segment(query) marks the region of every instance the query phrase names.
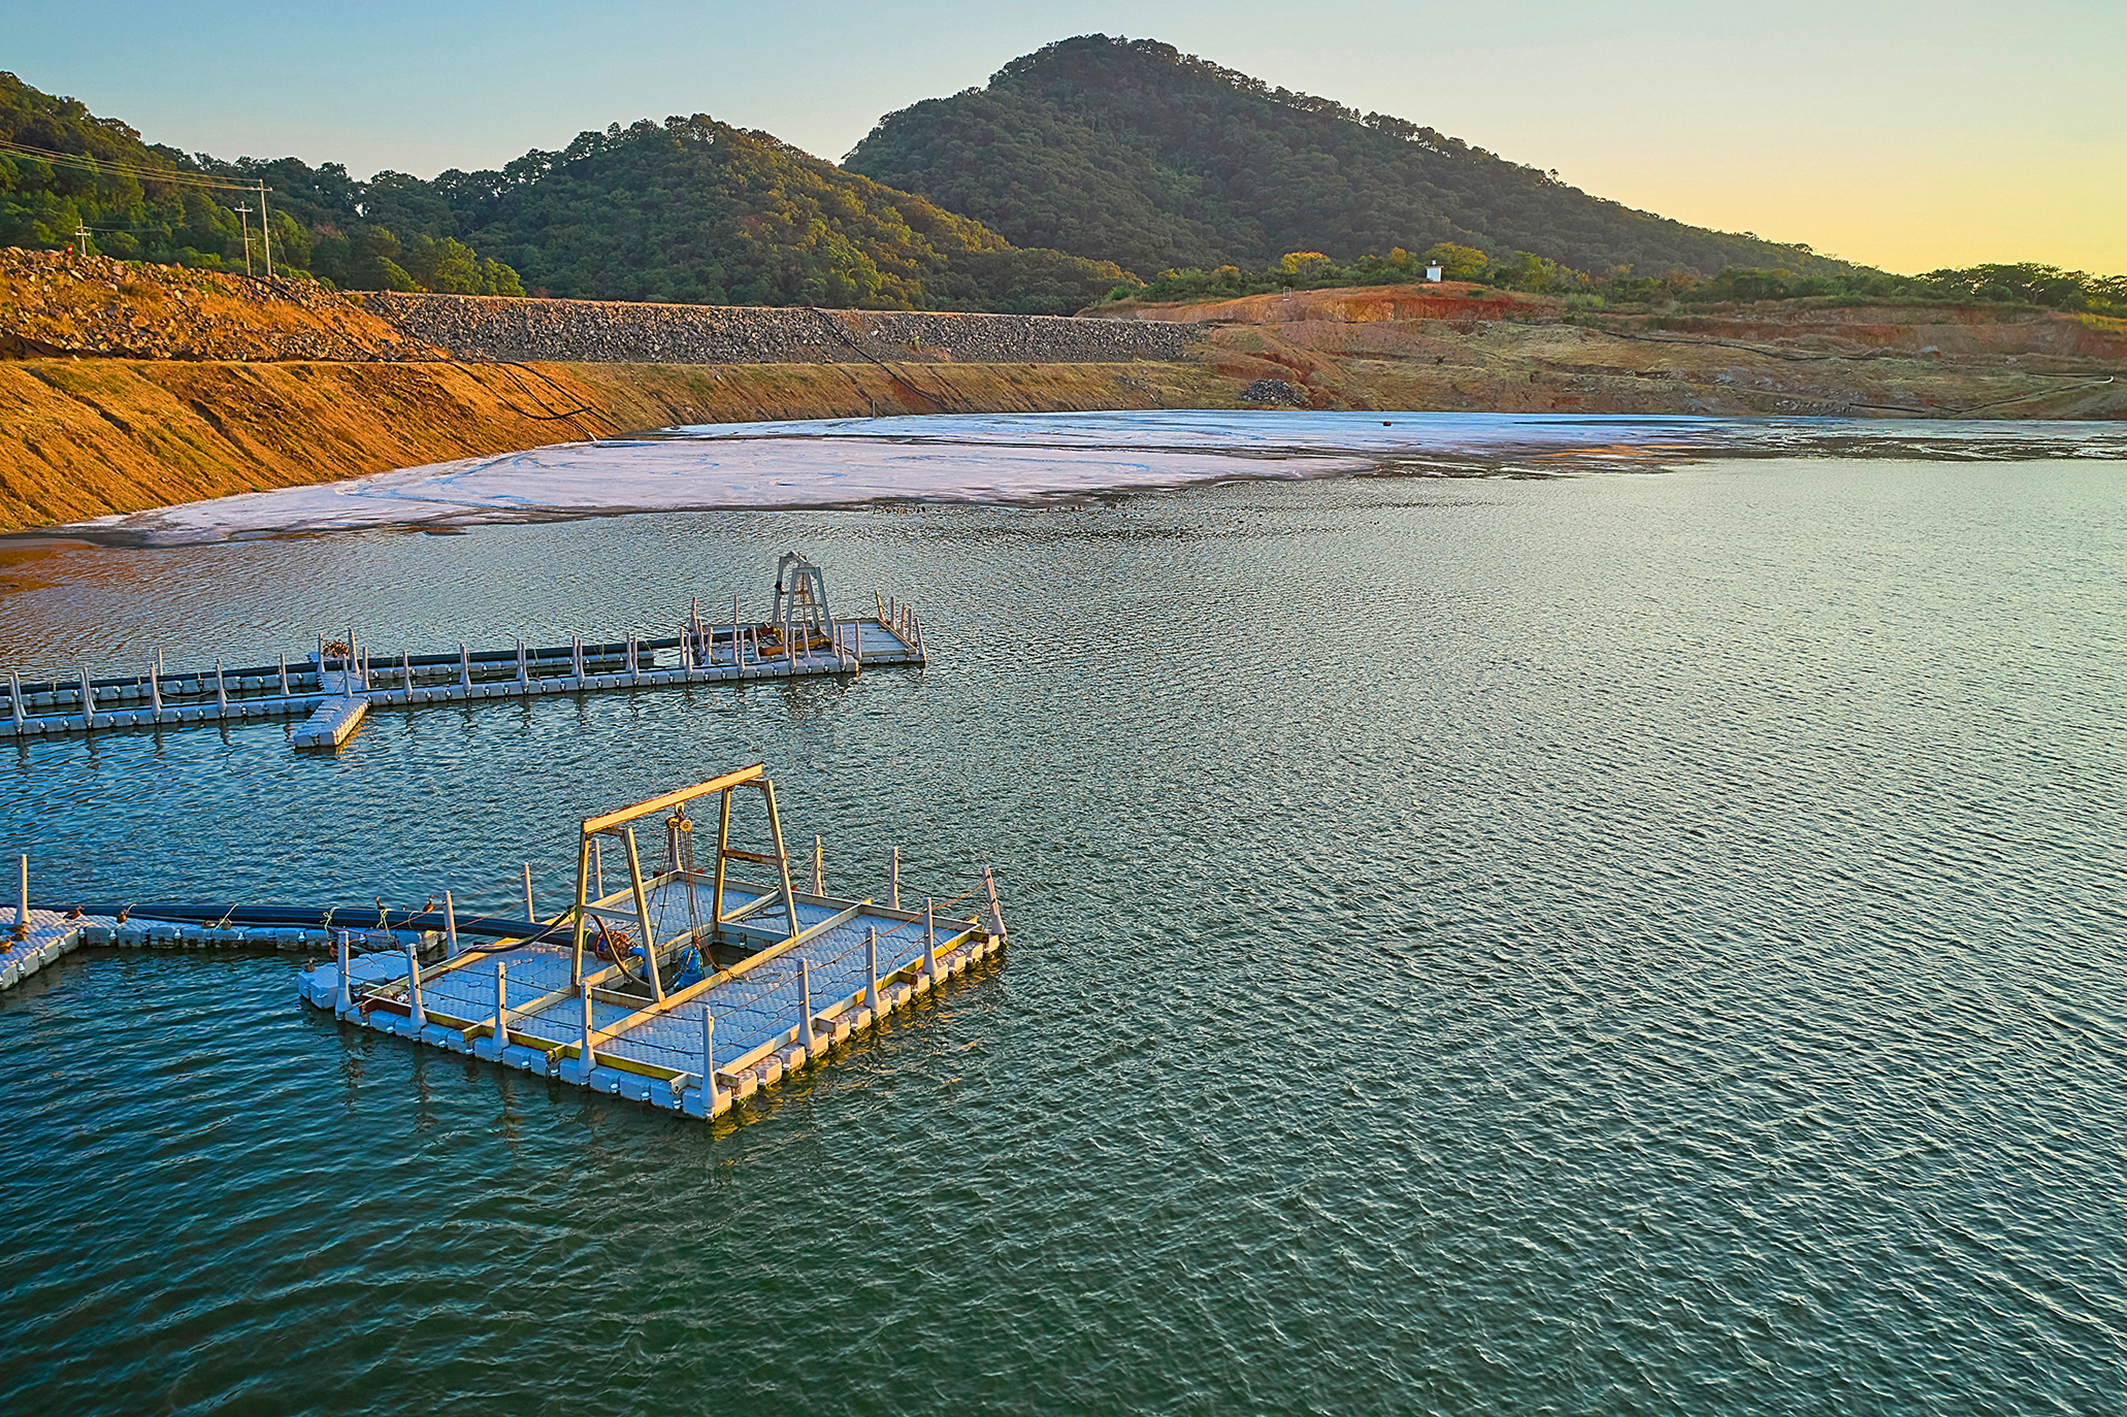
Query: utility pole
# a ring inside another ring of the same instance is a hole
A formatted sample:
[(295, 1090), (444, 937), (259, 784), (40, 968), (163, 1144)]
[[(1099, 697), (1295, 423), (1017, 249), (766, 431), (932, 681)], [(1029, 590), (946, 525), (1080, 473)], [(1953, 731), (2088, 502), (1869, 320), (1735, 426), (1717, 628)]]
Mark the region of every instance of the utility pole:
[(252, 263), (248, 232), (248, 216), (252, 209), (246, 204), (240, 204), (235, 208), (243, 222), (244, 234), (243, 236), (247, 278), (252, 275)]
[(273, 272), (266, 200), (266, 189), (262, 181), (256, 186), (260, 197), (260, 209), (262, 233), (262, 244), (267, 280), (273, 279)]

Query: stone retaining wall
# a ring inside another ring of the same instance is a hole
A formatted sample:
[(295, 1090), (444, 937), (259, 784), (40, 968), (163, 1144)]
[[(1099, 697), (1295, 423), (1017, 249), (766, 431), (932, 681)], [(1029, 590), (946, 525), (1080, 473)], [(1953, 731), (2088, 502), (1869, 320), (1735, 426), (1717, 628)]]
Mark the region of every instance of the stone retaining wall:
[(467, 360), (707, 364), (764, 363), (836, 363), (930, 359), (977, 363), (1117, 362), (1178, 359), (1203, 330), (1177, 323), (1015, 315), (736, 307), (394, 293), (385, 292), (353, 297), (408, 338), (444, 348)]

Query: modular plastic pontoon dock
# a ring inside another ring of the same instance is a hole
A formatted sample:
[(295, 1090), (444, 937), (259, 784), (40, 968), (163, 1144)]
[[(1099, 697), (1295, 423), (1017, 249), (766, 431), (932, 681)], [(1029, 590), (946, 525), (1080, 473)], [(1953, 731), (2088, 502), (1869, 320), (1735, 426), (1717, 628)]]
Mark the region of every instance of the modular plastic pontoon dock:
[(16, 672), (0, 685), (0, 738), (19, 738), (135, 727), (188, 725), (257, 718), (307, 717), (292, 735), (297, 748), (335, 748), (358, 728), (368, 710), (492, 699), (855, 673), (865, 667), (927, 662), (922, 622), (909, 605), (874, 595), (875, 616), (835, 618), (828, 609), (823, 571), (794, 552), (782, 556), (767, 620), (749, 620), (735, 595), (728, 622), (705, 621), (698, 602), (663, 636), (624, 635), (593, 643), (577, 635), (568, 645), (476, 651), (461, 643), (455, 652), (378, 656), (349, 629), (344, 640), (330, 643), (323, 637), (293, 665), (285, 655), (274, 665), (166, 672), (159, 657), (138, 676), (91, 678), (85, 667), (69, 680), (24, 683)]
[[(0, 988), (81, 944), (259, 944), (308, 950), (330, 943), (336, 958), (297, 975), (300, 997), (348, 1022), (703, 1118), (712, 1117), (1001, 949), (1007, 941), (994, 882), (987, 869), (960, 897), (910, 910), (898, 898), (898, 863), (889, 902), (824, 895), (816, 853), (811, 891), (794, 888), (771, 782), (757, 765), (580, 823), (576, 901), (551, 920), (456, 917), (447, 895), (443, 912), (379, 912), (379, 930), (332, 929), (332, 913), (285, 907), (145, 906), (139, 916), (102, 907), (74, 916), (28, 909), (25, 863), (19, 920), (25, 939), (0, 950)], [(769, 849), (755, 852), (732, 844), (732, 797), (757, 791), (766, 810)], [(718, 798), (712, 867), (696, 870), (689, 802)], [(662, 816), (662, 869), (646, 874), (632, 825)], [(604, 844), (616, 847), (620, 890), (604, 891)], [(767, 885), (740, 880), (732, 862), (773, 873)]]

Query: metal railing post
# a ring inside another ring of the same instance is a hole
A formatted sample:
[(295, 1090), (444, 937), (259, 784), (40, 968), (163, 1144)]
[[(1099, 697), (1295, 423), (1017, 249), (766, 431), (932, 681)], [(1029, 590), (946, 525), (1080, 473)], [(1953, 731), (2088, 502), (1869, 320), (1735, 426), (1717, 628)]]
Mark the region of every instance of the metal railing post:
[(336, 1013), (343, 1016), (353, 1010), (354, 1006), (350, 976), (350, 949), (349, 932), (344, 929), (335, 932), (339, 975)]
[(446, 889), (444, 905), (447, 945), (447, 958), (455, 958), (459, 952), (459, 946), (452, 893)]
[(495, 998), (494, 1045), (497, 1062), (501, 1060), (503, 1052), (508, 1045), (508, 1012), (506, 988), (506, 964), (498, 958), (495, 962)]
[(938, 977), (934, 919), (932, 898), (926, 896), (924, 911), (924, 950), (925, 972), (935, 985)]
[(86, 667), (81, 667), (80, 672), (80, 689), (85, 729), (94, 729), (94, 694)]
[(15, 925), (11, 935), (12, 940), (18, 942), (26, 940), (28, 933), (29, 893), (29, 857), (25, 852), (19, 859), (17, 908)]
[(714, 1060), (714, 1022), (713, 1015), (705, 998), (703, 1009), (703, 1032), (704, 1066), (702, 1087), (703, 1101), (703, 1115), (705, 1119), (713, 1116), (721, 1105), (721, 1095)]
[(593, 1035), (594, 1031), (591, 986), (587, 980), (580, 985), (581, 1014), (581, 1032), (580, 1081), (588, 1083), (595, 1056)]
[(865, 1006), (872, 1014), (875, 1021), (880, 1017), (880, 1005), (878, 983), (877, 927), (867, 927), (866, 936), (867, 981), (865, 997)]
[(987, 890), (996, 940), (1001, 946), (1005, 941), (1006, 933), (1001, 911), (1001, 906), (995, 884), (992, 869), (986, 865), (984, 869), (984, 883)]
[(426, 1019), (421, 996), (421, 986), (418, 935), (408, 941), (406, 948), (409, 965), (409, 1016), (413, 1033), (417, 1035), (426, 1027)]
[(812, 1017), (809, 970), (809, 962), (801, 958), (799, 962), (800, 1022), (797, 1041), (810, 1058), (814, 1047), (813, 1021)]
[(532, 876), (528, 861), (523, 863), (523, 890), (525, 906), (525, 918), (529, 921), (536, 923), (537, 917), (534, 911)]

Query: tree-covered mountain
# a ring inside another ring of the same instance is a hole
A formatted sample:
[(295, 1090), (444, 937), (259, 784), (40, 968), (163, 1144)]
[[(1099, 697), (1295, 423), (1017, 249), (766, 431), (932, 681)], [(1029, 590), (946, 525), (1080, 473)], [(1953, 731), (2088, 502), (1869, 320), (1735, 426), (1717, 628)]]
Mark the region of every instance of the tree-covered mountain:
[(1013, 241), (1116, 262), (1149, 278), (1166, 268), (1264, 267), (1290, 251), (1315, 251), (1341, 261), (1452, 242), (1503, 256), (1520, 251), (1593, 274), (1628, 265), (1643, 277), (1681, 268), (1708, 275), (1733, 265), (1823, 274), (1848, 268), (1798, 247), (1696, 228), (1588, 195), (1554, 177), (1404, 120), (1285, 90), (1152, 41), (1092, 35), (1057, 42), (1003, 67), (985, 89), (929, 100), (887, 116), (844, 161), (853, 170), (970, 215)]
[[(282, 177), (308, 168), (296, 161), (226, 163), (147, 142), (120, 119), (95, 117), (77, 100), (44, 94), (10, 73), (0, 73), (0, 244), (53, 248), (79, 245), (108, 256), (228, 270), (266, 272), (268, 236), (277, 274), (322, 274), (342, 285), (492, 294), (522, 293), (513, 271), (449, 238), (416, 232), (404, 240), (351, 212), (344, 231), (333, 222), (346, 205), (301, 200), (280, 204)], [(344, 169), (329, 167), (320, 176), (347, 186)], [(263, 181), (270, 190), (263, 203), (255, 184)]]
[(249, 183), (266, 185), (278, 268), (316, 274), (344, 287), (559, 296), (684, 302), (1069, 313), (1103, 296), (1125, 274), (1113, 264), (1015, 246), (979, 224), (798, 151), (765, 133), (742, 131), (702, 115), (584, 133), (558, 153), (534, 150), (497, 171), (447, 171), (431, 182), (389, 170), (362, 182), (337, 163), (312, 167), (295, 158), (227, 161), (147, 144), (125, 123), (92, 115), (78, 101), (42, 94), (11, 75), (0, 75), (0, 243), (58, 248), (87, 228), (89, 245), (107, 255), (242, 270), (245, 251), (239, 204), (258, 205)]
[(562, 152), (530, 152), (496, 172), (445, 172), (433, 184), (382, 173), (363, 192), (368, 215), (397, 229), (431, 230), (457, 237), (516, 266), (529, 286), (559, 296), (770, 305), (812, 304), (864, 308), (981, 309), (1023, 313), (1069, 313), (1100, 297), (1124, 274), (1118, 267), (1049, 250), (1021, 249), (975, 222), (801, 152), (773, 137), (696, 115), (582, 134)]

